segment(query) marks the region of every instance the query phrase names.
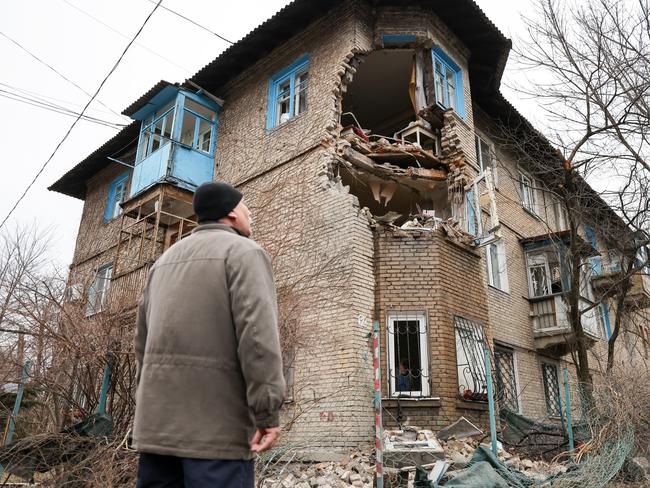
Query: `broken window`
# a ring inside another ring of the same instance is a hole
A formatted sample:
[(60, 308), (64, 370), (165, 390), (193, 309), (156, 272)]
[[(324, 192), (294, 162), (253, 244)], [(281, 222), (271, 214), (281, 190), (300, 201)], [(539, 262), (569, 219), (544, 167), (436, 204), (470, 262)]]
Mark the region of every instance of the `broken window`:
[(478, 231), (479, 225), (478, 220), (480, 217), (480, 208), (477, 208), (477, 204), (474, 195), (474, 191), (467, 191), (465, 194), (465, 209), (466, 231), (470, 234), (474, 236), (478, 236)]
[(549, 417), (561, 417), (561, 409), (560, 390), (558, 378), (558, 369), (555, 364), (547, 363), (542, 363), (542, 370), (545, 398), (546, 400), (547, 410)]
[(485, 369), (485, 349), (487, 344), (482, 326), (478, 323), (460, 316), (455, 316), (454, 321), (456, 344), (457, 363), (459, 394), (463, 398), (467, 400), (487, 401), (487, 385)]
[(563, 292), (562, 275), (561, 265), (558, 253), (554, 250), (541, 250), (543, 251), (530, 252), (526, 254), (527, 258), (528, 276), (530, 298), (541, 297)]
[(496, 158), (494, 156), (494, 150), (491, 144), (490, 144), (482, 137), (477, 134), (475, 137), (476, 153), (478, 166), (481, 172), (485, 172), (488, 167), (491, 171), (494, 186), (498, 187), (497, 178)]
[(494, 358), (496, 377), (496, 394), (498, 403), (501, 408), (506, 408), (513, 412), (519, 412), (518, 394), (516, 376), (514, 351), (509, 348), (495, 346)]
[(269, 82), (269, 94), (267, 116), (267, 131), (288, 121), (297, 115), (307, 110), (307, 98), (309, 73), (308, 75), (309, 55), (304, 55), (292, 64), (274, 75)]
[(391, 396), (410, 396), (419, 397), (428, 396), (430, 392), (427, 338), (427, 327), (425, 313), (395, 313), (388, 314), (387, 322), (388, 342), (388, 371), (390, 391)]
[(92, 315), (101, 311), (105, 304), (108, 291), (109, 290), (112, 273), (112, 263), (103, 266), (98, 269), (88, 291), (88, 300), (86, 306), (86, 316)]
[(126, 198), (129, 173), (124, 173), (113, 180), (109, 187), (108, 196), (104, 213), (104, 222), (106, 222), (122, 214), (122, 209), (120, 205), (124, 200)]
[(533, 184), (533, 180), (525, 174), (520, 173), (519, 178), (519, 183), (521, 199), (523, 207), (533, 213), (537, 215), (537, 196), (535, 188)]
[(506, 264), (506, 259), (505, 244), (502, 240), (486, 245), (486, 259), (488, 280), (488, 284), (493, 287), (501, 290), (507, 292), (509, 288)]
[(450, 108), (456, 111), (462, 117), (464, 117), (464, 113), (462, 87), (462, 72), (458, 65), (438, 47), (432, 49), (434, 84), (434, 88), (436, 103), (443, 108)]

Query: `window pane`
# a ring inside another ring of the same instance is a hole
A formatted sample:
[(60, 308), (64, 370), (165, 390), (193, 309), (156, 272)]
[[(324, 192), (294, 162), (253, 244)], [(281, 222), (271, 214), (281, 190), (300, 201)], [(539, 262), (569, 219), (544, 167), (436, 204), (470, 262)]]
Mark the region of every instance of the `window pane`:
[(436, 100), (439, 104), (446, 108), (447, 105), (444, 96), (444, 78), (442, 73), (436, 71), (434, 75), (434, 80)]
[(500, 274), (501, 270), (499, 260), (499, 256), (498, 249), (496, 244), (490, 244), (488, 248), (488, 254), (490, 262), (492, 285), (493, 286), (500, 289), (502, 288), (501, 283), (501, 276)]
[(455, 72), (449, 69), (446, 70), (447, 94), (446, 92), (448, 102), (448, 106), (456, 110), (456, 99), (455, 76)]
[(458, 316), (454, 317), (459, 393), (461, 397), (467, 400), (487, 401), (487, 383), (485, 369), (484, 349), (486, 344), (482, 326), (476, 322)]
[(183, 111), (183, 117), (181, 131), (180, 142), (185, 145), (193, 147), (194, 143), (194, 139), (195, 129), (197, 117), (188, 111)]
[(542, 363), (542, 369), (543, 377), (547, 407), (548, 414), (552, 417), (560, 417), (561, 414), (560, 401), (559, 397), (560, 393), (558, 378), (557, 368), (554, 364)]
[(295, 111), (296, 115), (304, 112), (307, 108), (307, 96), (308, 76), (308, 72), (304, 72), (296, 76), (295, 83), (295, 99), (294, 103)]
[(215, 112), (207, 107), (204, 106), (186, 97), (185, 102), (185, 108), (190, 110), (203, 117), (208, 120), (212, 121), (214, 118)]
[(142, 159), (148, 155), (148, 149), (150, 134), (150, 127), (148, 127), (141, 133), (140, 140), (140, 146), (139, 150), (140, 158)]
[[(157, 118), (164, 114), (171, 109), (174, 108), (175, 103), (175, 99), (157, 111), (156, 112), (155, 118)], [(172, 119), (173, 117), (173, 111), (172, 113)]]
[(291, 116), (290, 111), (290, 80), (288, 79), (281, 83), (278, 88), (278, 94), (276, 102), (276, 125), (283, 123), (290, 119)]
[(494, 355), (496, 374), (496, 392), (497, 400), (501, 408), (505, 408), (515, 412), (519, 411), (514, 358), (513, 352), (505, 349), (495, 349)]
[(198, 149), (205, 152), (210, 152), (211, 145), (212, 123), (207, 121), (203, 119), (199, 119)]
[(397, 392), (418, 392), (422, 391), (422, 380), (423, 374), (420, 354), (421, 340), (420, 320), (395, 320), (393, 323), (394, 331), (393, 336), (394, 358), (395, 386)]
[(529, 267), (529, 271), (532, 290), (531, 288), (532, 296), (536, 297), (541, 296), (545, 296), (549, 294), (548, 282), (544, 265), (535, 265)]
[(115, 191), (113, 198), (113, 209), (111, 215), (112, 219), (118, 216), (122, 213), (122, 211), (120, 204), (124, 199), (126, 192), (126, 182), (122, 182), (116, 186)]

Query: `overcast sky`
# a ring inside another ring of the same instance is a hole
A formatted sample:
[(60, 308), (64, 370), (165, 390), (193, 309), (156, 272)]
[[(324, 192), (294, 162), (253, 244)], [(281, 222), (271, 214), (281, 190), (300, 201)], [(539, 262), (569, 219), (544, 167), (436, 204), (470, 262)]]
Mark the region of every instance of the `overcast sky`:
[[(151, 0), (34, 0), (27, 2), (4, 2), (0, 25), (0, 32), (12, 39), (89, 93), (93, 94), (127, 44), (154, 6)], [(3, 68), (0, 73), (0, 145), (3, 154), (4, 182), (0, 200), (1, 222), (72, 124), (75, 118), (8, 98), (17, 98), (15, 94), (80, 111), (91, 97), (53, 72), (5, 37), (0, 34), (0, 53)], [(230, 44), (160, 7), (101, 91), (96, 101), (86, 114), (111, 124), (129, 122), (118, 114), (159, 80), (182, 81), (219, 55)], [(117, 129), (89, 121), (80, 121), (13, 214), (6, 228), (35, 223), (41, 229), (51, 228), (54, 236), (49, 259), (61, 266), (67, 266), (72, 258), (83, 202), (48, 190), (48, 186), (116, 133)], [(178, 12), (230, 40), (237, 41), (289, 2), (285, 0), (252, 1), (164, 0), (163, 5)], [(514, 38), (522, 31), (521, 12), (530, 15), (531, 0), (475, 0), (507, 37)], [(523, 114), (535, 120), (535, 102), (522, 100), (506, 86), (517, 81), (518, 72), (507, 67), (502, 91)]]

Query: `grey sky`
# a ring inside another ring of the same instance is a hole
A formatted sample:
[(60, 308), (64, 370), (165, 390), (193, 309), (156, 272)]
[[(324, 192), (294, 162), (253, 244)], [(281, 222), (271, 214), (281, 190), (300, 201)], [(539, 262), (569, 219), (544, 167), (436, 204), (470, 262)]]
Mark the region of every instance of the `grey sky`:
[[(153, 7), (151, 0), (35, 0), (30, 2), (4, 2), (0, 30), (90, 93), (94, 92)], [(6, 98), (10, 92), (30, 97), (44, 97), (50, 102), (80, 111), (90, 97), (48, 69), (4, 37), (0, 36), (0, 54), (4, 63), (0, 75), (0, 136), (5, 174), (0, 207), (0, 221), (2, 220), (73, 122), (74, 118)], [(216, 57), (229, 44), (210, 33), (162, 9), (158, 9), (97, 98), (105, 104), (93, 103), (86, 114), (110, 122), (124, 123), (128, 120), (113, 113), (107, 107), (118, 113), (161, 79), (181, 82)], [(40, 228), (52, 227), (55, 236), (49, 259), (64, 267), (71, 261), (83, 202), (60, 194), (47, 191), (49, 185), (117, 132), (114, 128), (81, 120), (14, 213), (7, 227), (35, 222)], [(231, 40), (238, 40), (289, 2), (285, 0), (250, 1), (164, 0), (163, 5), (179, 12)], [(530, 0), (477, 0), (478, 4), (506, 36), (513, 38), (522, 30), (521, 12), (530, 14)], [(503, 91), (521, 112), (534, 120), (535, 102), (518, 99), (517, 95), (504, 86)], [(506, 67), (505, 85), (513, 83), (520, 74)]]

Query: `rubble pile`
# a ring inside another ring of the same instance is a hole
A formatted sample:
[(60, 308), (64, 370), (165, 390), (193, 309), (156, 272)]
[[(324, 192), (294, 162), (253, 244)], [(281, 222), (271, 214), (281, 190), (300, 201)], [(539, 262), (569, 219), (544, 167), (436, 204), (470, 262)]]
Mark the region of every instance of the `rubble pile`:
[(271, 473), (262, 479), (260, 486), (264, 488), (344, 488), (348, 487), (371, 488), (374, 484), (374, 474), (375, 468), (374, 461), (369, 453), (354, 453), (337, 462), (305, 463), (294, 463), (286, 464), (278, 469), (276, 473)]

